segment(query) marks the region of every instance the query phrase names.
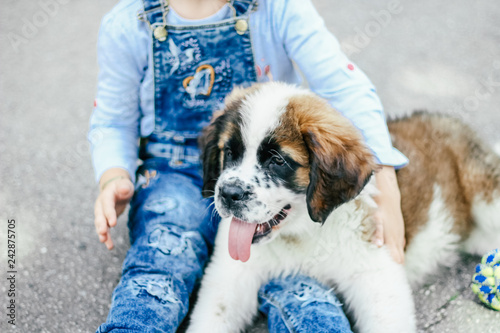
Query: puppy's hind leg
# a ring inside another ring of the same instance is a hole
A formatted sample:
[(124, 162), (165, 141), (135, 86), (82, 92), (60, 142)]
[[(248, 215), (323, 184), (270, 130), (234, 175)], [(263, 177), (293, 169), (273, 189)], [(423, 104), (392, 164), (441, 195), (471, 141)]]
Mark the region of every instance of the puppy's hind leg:
[(496, 248), (500, 248), (500, 191), (497, 190), (494, 197), (489, 198), (481, 196), (476, 197), (472, 206), (471, 212), (474, 222), (474, 227), (469, 237), (464, 243), (465, 250), (470, 253), (482, 255)]
[(471, 155), (465, 166), (462, 183), (464, 188), (469, 194), (471, 205), (471, 216), (474, 223), (470, 235), (464, 243), (465, 250), (474, 254), (483, 255), (493, 249), (500, 248), (500, 157), (487, 147), (483, 145), (478, 144), (475, 150), (470, 152)]
[(428, 215), (428, 220), (420, 230), (413, 238), (407, 247), (405, 255), (405, 267), (408, 279), (412, 286), (416, 286), (423, 282), (428, 275), (437, 272), (440, 266), (452, 266), (458, 258), (456, 254), (461, 239), (460, 235), (453, 232), (453, 228), (455, 223), (455, 218), (446, 205), (441, 189), (438, 185), (434, 185), (432, 202), (429, 208)]

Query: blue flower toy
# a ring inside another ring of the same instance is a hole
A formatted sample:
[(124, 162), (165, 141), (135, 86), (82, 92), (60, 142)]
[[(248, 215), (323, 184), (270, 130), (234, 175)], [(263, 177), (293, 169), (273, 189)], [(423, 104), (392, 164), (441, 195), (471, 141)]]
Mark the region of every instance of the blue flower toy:
[(486, 254), (482, 259), (481, 264), (477, 265), (472, 279), (472, 283), (471, 287), (474, 293), (478, 295), (479, 299), (486, 305), (495, 310), (500, 311), (500, 249), (496, 249)]

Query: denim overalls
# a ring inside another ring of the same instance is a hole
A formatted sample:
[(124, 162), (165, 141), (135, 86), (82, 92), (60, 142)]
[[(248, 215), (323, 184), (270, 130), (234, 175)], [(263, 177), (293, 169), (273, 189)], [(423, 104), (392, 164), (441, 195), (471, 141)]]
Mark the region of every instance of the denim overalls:
[[(96, 332), (175, 332), (188, 312), (190, 295), (200, 279), (215, 237), (218, 221), (208, 200), (201, 197), (202, 182), (199, 151), (197, 147), (197, 138), (202, 128), (208, 124), (213, 112), (222, 108), (225, 96), (236, 86), (247, 86), (257, 81), (248, 22), (251, 15), (257, 8), (257, 0), (229, 1), (232, 17), (213, 24), (189, 26), (171, 26), (166, 24), (169, 3), (164, 0), (144, 0), (144, 11), (138, 16), (150, 26), (152, 38), (152, 65), (154, 70), (155, 126), (153, 133), (141, 142), (140, 155), (143, 162), (137, 173), (136, 191), (131, 202), (129, 221), (131, 247), (124, 262), (121, 280), (113, 294), (112, 305), (106, 322)], [(259, 296), (260, 308), (269, 318), (270, 332), (350, 332), (349, 325), (335, 297), (327, 288), (310, 278), (301, 275), (274, 279), (260, 289)]]

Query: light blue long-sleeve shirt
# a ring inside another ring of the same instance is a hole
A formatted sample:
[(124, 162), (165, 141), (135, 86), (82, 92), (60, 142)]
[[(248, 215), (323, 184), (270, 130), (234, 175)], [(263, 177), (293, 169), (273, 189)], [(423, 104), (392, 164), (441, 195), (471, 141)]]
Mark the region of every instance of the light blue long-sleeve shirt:
[[(331, 105), (344, 114), (362, 133), (367, 145), (373, 152), (379, 164), (401, 167), (408, 163), (408, 159), (392, 146), (381, 103), (373, 85), (363, 72), (344, 56), (337, 40), (327, 29), (323, 21), (309, 0), (259, 0), (258, 10), (250, 15), (250, 25), (256, 69), (259, 83), (271, 80), (302, 84), (304, 76), (310, 89), (329, 101)], [(96, 180), (108, 169), (118, 167), (127, 170), (134, 181), (138, 157), (138, 138), (150, 135), (154, 127), (154, 99), (151, 46), (151, 32), (147, 24), (137, 19), (137, 12), (142, 9), (142, 0), (122, 0), (103, 18), (98, 41), (98, 59), (100, 68), (95, 108), (90, 121), (89, 137)], [(215, 14), (202, 20), (190, 20), (182, 18), (171, 9), (167, 18), (169, 25), (196, 25), (219, 21), (232, 15), (231, 9), (226, 5)]]

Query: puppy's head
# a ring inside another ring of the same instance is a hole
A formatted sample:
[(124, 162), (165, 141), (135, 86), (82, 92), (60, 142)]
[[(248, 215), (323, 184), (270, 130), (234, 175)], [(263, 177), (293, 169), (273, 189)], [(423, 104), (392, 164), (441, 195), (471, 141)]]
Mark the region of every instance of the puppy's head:
[[(355, 197), (367, 182), (374, 168), (373, 157), (363, 143), (362, 137), (352, 124), (320, 98), (308, 91), (280, 83), (269, 83), (237, 91), (228, 97), (225, 110), (204, 132), (202, 139), (204, 178), (203, 195), (215, 197), (215, 205), (221, 217), (233, 217), (230, 232), (230, 247), (238, 258), (245, 258), (251, 244), (266, 239), (270, 239), (285, 222), (289, 214), (305, 205), (312, 220), (323, 223), (335, 208)], [(231, 236), (234, 242), (243, 242), (242, 248), (231, 243)]]

